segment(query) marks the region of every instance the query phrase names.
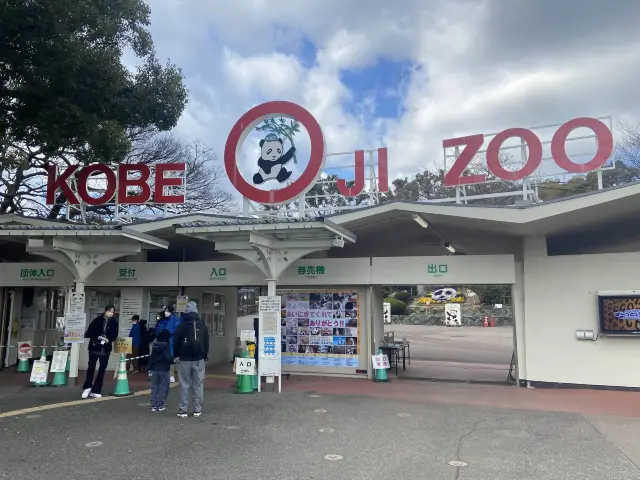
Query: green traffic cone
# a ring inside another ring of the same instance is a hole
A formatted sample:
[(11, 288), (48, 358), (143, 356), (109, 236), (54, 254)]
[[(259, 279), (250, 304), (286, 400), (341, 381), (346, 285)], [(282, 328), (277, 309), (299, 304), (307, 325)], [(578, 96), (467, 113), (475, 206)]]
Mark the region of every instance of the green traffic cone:
[(122, 353), (118, 368), (117, 375), (115, 390), (111, 394), (111, 396), (120, 397), (129, 396), (134, 394), (130, 390), (127, 376), (126, 365), (126, 358), (124, 353)]
[[(387, 369), (383, 368), (381, 369), (375, 369), (375, 373), (374, 382), (388, 382), (389, 380), (387, 372)], [(379, 349), (378, 355), (382, 355), (382, 349)]]
[(30, 373), (29, 363), (29, 359), (25, 358), (20, 358), (18, 362), (17, 369), (17, 373)]
[[(44, 380), (43, 382), (32, 382), (31, 385), (33, 387), (45, 387), (49, 386), (49, 383), (47, 379), (48, 375), (48, 369), (47, 371), (47, 375)], [(46, 362), (46, 346), (43, 346), (41, 355), (40, 362)], [(34, 361), (34, 369), (36, 364)]]
[[(238, 383), (236, 391), (237, 394), (252, 394), (254, 391), (252, 384), (251, 375), (238, 375)], [(244, 352), (243, 358), (248, 358), (248, 352)]]

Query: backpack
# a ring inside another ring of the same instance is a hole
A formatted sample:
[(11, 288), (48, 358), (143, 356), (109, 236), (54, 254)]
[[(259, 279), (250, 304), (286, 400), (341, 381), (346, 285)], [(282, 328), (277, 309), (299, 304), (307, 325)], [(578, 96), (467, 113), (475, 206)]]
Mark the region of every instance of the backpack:
[(205, 331), (203, 323), (199, 320), (192, 322), (182, 323), (182, 346), (180, 350), (180, 357), (186, 360), (191, 358), (195, 360), (204, 359), (205, 355), (205, 345), (204, 341)]

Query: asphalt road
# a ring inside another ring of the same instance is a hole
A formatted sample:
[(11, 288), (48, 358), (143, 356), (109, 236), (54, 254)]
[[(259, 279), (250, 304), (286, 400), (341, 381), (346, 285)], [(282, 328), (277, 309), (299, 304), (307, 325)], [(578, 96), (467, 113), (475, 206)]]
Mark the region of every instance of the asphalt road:
[[(441, 326), (407, 325), (397, 325), (385, 325), (385, 331), (394, 331), (396, 339), (401, 339), (404, 335), (411, 343), (411, 360), (419, 360), (485, 364), (509, 365), (513, 350), (513, 327), (480, 328), (476, 327), (465, 327), (453, 328)], [(243, 329), (253, 329), (253, 316), (238, 318), (238, 334)]]
[[(200, 418), (178, 419), (172, 409), (161, 413), (149, 413), (146, 397), (135, 397), (43, 411), (41, 415), (24, 415), (0, 419), (0, 476), (15, 480), (48, 480), (52, 478), (131, 480), (178, 478), (198, 478), (231, 480), (314, 479), (350, 480), (427, 479), (519, 480), (565, 480), (640, 479), (640, 470), (614, 444), (581, 415), (416, 403), (367, 397), (328, 395), (317, 397), (297, 392), (243, 396), (206, 390), (204, 415)], [(176, 405), (176, 391), (172, 388), (169, 404)], [(464, 462), (461, 467), (449, 465), (452, 461)]]
[(457, 327), (410, 325), (385, 325), (385, 331), (394, 331), (395, 339), (401, 339), (404, 335), (410, 342), (412, 360), (421, 360), (455, 362), (468, 363), (509, 365), (513, 350), (513, 327), (505, 327), (486, 328), (480, 327)]

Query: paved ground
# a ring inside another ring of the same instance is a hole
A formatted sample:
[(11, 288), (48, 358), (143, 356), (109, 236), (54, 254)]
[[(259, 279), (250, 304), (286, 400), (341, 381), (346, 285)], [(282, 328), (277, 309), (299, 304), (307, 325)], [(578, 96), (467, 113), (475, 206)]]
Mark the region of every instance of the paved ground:
[[(77, 405), (0, 419), (1, 475), (15, 480), (60, 478), (113, 479), (206, 478), (213, 479), (298, 479), (371, 480), (397, 478), (405, 480), (422, 479), (524, 480), (565, 479), (569, 480), (640, 479), (638, 435), (640, 420), (600, 417), (570, 413), (533, 411), (402, 400), (361, 395), (327, 393), (318, 382), (318, 394), (293, 390), (280, 394), (235, 395), (224, 389), (207, 388), (205, 413), (201, 419), (177, 419), (171, 411), (153, 414), (148, 411), (146, 395), (99, 402), (85, 401)], [(21, 403), (21, 396), (34, 394), (32, 389), (11, 394), (5, 401)], [(77, 391), (42, 389), (61, 398)], [(383, 389), (399, 388), (400, 383), (374, 386)], [(464, 461), (468, 467), (449, 466), (450, 461)], [(372, 382), (349, 380), (361, 386), (371, 388)], [(169, 402), (175, 406), (177, 392), (172, 388)], [(341, 456), (336, 460), (326, 459), (331, 455)], [(478, 386), (458, 386), (473, 390)]]
[(388, 324), (384, 326), (386, 332), (393, 331), (396, 339), (406, 338), (410, 343), (411, 364), (401, 374), (404, 378), (487, 382), (506, 382), (513, 349), (513, 327), (480, 328), (476, 327), (460, 327), (456, 328), (443, 326)]
[[(394, 331), (396, 339), (406, 338), (410, 343), (411, 364), (406, 364), (407, 369), (398, 373), (405, 378), (418, 379), (451, 380), (469, 382), (506, 382), (513, 349), (513, 327), (480, 328), (476, 327), (465, 327), (453, 328), (441, 326), (409, 325), (394, 324), (385, 326), (385, 331)], [(253, 329), (253, 315), (238, 318), (237, 335), (244, 329)]]

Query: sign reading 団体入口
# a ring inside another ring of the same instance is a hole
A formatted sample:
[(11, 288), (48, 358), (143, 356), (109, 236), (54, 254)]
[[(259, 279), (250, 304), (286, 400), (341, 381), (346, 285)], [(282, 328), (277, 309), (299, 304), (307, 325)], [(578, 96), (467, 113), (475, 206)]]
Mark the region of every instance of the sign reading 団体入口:
[(55, 268), (22, 268), (20, 271), (20, 276), (22, 280), (35, 280), (47, 282), (51, 282), (55, 276)]

